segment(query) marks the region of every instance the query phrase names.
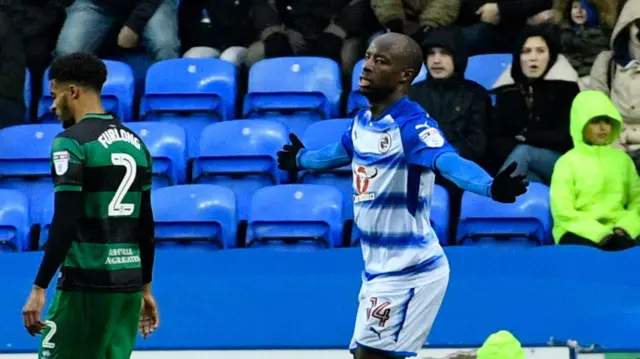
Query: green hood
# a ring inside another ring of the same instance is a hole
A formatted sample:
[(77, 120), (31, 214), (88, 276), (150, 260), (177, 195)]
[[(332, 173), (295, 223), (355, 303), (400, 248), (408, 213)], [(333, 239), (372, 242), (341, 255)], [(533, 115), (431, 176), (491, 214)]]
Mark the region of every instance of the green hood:
[(607, 116), (613, 120), (613, 129), (608, 144), (612, 143), (619, 137), (622, 120), (621, 116), (608, 96), (600, 91), (589, 90), (580, 92), (575, 98), (572, 104), (570, 117), (571, 121), (570, 126), (570, 131), (575, 148), (587, 146), (584, 141), (583, 136), (583, 129), (592, 118), (603, 116)]
[(477, 359), (525, 359), (525, 353), (519, 341), (509, 332), (505, 330), (501, 330), (501, 331), (491, 334), (484, 343), (477, 353)]

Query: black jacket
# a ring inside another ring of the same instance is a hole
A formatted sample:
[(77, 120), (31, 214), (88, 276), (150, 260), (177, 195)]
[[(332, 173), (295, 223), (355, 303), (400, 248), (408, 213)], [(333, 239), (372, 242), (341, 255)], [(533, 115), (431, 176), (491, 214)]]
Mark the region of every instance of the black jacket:
[(491, 105), (489, 94), (486, 89), (474, 81), (463, 79), (467, 64), (467, 57), (463, 41), (458, 31), (451, 29), (434, 29), (422, 45), (425, 58), (431, 47), (442, 47), (451, 52), (454, 59), (454, 75), (450, 78), (444, 80), (427, 77), (427, 79), (412, 86), (409, 91), (409, 97), (423, 107), (438, 123), (446, 138), (459, 152), (461, 156), (478, 163), (484, 160), (487, 143), (486, 127)]
[(500, 26), (509, 27), (519, 27), (523, 25), (528, 18), (538, 13), (552, 8), (554, 0), (467, 0), (462, 0), (459, 16), (457, 21), (461, 26), (466, 26), (480, 22), (480, 18), (475, 12), (486, 3), (497, 3), (500, 13)]
[(314, 38), (323, 33), (326, 27), (332, 23), (338, 26), (350, 37), (369, 33), (375, 29), (378, 24), (370, 4), (370, 0), (259, 0), (269, 6), (258, 6), (255, 15), (256, 27), (260, 33), (270, 27), (283, 25), (299, 32), (306, 38)]
[(525, 144), (564, 153), (573, 147), (569, 130), (571, 105), (579, 90), (577, 82), (578, 76), (566, 58), (559, 54), (559, 43), (541, 27), (525, 29), (516, 45), (515, 49), (521, 49), (527, 38), (534, 36), (542, 36), (546, 41), (550, 49), (550, 65), (544, 75), (539, 79), (531, 81), (525, 78), (520, 65), (520, 51), (516, 51), (513, 55), (512, 67), (504, 72), (494, 86), (493, 92), (496, 96), (496, 103), (490, 127), (490, 142), (494, 160), (501, 164), (520, 141), (515, 137), (522, 134), (526, 139)]
[(193, 47), (200, 46), (206, 46), (215, 48), (221, 51), (231, 46), (242, 46), (247, 47), (253, 42), (257, 40), (257, 32), (253, 25), (253, 19), (255, 8), (254, 4), (258, 4), (263, 0), (181, 0), (178, 14), (179, 26), (179, 35), (184, 52)]

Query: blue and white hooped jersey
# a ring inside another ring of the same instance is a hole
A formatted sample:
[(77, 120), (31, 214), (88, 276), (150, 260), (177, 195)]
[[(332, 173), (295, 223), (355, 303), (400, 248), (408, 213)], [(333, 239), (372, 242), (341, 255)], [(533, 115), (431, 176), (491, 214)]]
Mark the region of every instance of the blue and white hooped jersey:
[(404, 98), (393, 105), (376, 120), (372, 120), (370, 110), (362, 111), (355, 117), (352, 127), (343, 135), (342, 144), (352, 157), (354, 201), (354, 220), (360, 233), (360, 238), (365, 264), (364, 280), (394, 281), (400, 277), (406, 281), (407, 277), (419, 277), (418, 274), (430, 272), (446, 264), (446, 259), (437, 237), (430, 224), (430, 209), (435, 177), (433, 171), (437, 157), (442, 153), (455, 151), (444, 139), (435, 121), (416, 103)]

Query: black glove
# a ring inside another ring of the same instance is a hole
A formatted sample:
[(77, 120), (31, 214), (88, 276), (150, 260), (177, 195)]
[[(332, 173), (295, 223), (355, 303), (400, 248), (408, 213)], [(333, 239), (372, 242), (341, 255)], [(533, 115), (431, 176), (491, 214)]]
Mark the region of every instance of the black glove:
[(404, 34), (404, 21), (401, 19), (396, 19), (388, 22), (384, 25), (384, 27), (387, 31), (388, 32), (392, 32)]
[(517, 167), (517, 162), (513, 162), (507, 167), (496, 175), (491, 186), (491, 198), (495, 201), (503, 203), (514, 203), (517, 196), (524, 194), (527, 190), (528, 182), (524, 174), (512, 176)]
[(329, 58), (335, 61), (340, 64), (341, 62), (341, 53), (343, 44), (343, 40), (338, 36), (334, 34), (325, 32), (320, 35), (317, 39), (316, 48), (316, 52), (317, 56), (322, 57)]
[(278, 168), (285, 171), (297, 171), (298, 169), (296, 158), (298, 153), (304, 146), (297, 136), (295, 134), (291, 133), (289, 137), (291, 144), (283, 145), (283, 151), (277, 152), (278, 162)]
[(274, 32), (274, 33), (266, 37), (264, 41), (265, 53), (265, 58), (284, 57), (291, 56), (295, 56), (294, 51), (289, 41), (289, 39), (284, 33), (278, 32)]

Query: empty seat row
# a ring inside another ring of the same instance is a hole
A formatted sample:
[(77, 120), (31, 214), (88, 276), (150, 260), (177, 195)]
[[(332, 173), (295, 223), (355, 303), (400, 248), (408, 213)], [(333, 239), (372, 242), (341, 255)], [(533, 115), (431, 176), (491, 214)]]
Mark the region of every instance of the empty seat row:
[[(235, 193), (229, 188), (216, 185), (195, 184), (165, 187), (152, 192), (152, 205), (155, 219), (156, 237), (160, 247), (188, 245), (193, 248), (222, 249), (242, 247), (257, 247), (306, 249), (331, 248), (359, 244), (358, 235), (350, 236), (350, 221), (344, 221), (342, 193), (332, 186), (301, 184), (278, 185), (259, 188), (251, 197), (246, 224), (246, 236), (240, 229), (241, 219), (238, 214), (238, 204)], [(463, 194), (461, 215), (458, 223), (449, 223), (449, 210), (448, 195), (442, 187), (436, 186), (432, 202), (431, 223), (442, 245), (447, 245), (446, 235), (450, 226), (457, 225), (456, 244), (494, 244), (508, 239), (509, 243), (524, 246), (551, 244), (551, 221), (549, 209), (548, 187), (534, 182), (526, 193), (513, 204), (502, 204), (468, 192)], [(30, 221), (29, 204), (26, 195), (18, 191), (2, 189), (0, 193), (0, 251), (23, 251), (33, 247), (29, 230), (35, 224), (40, 229), (37, 247), (41, 248), (46, 241), (53, 216), (54, 200), (51, 193), (44, 202), (45, 207), (38, 218)]]
[[(291, 123), (288, 127), (304, 126), (313, 121), (340, 116), (340, 105), (342, 88), (339, 65), (330, 59), (313, 57), (286, 57), (259, 61), (250, 70), (248, 82), (248, 93), (244, 96), (241, 116), (236, 116), (236, 102), (238, 95), (237, 68), (228, 62), (216, 59), (191, 59), (187, 58), (162, 61), (154, 64), (147, 71), (144, 93), (140, 105), (139, 120), (177, 121), (184, 124), (189, 140), (192, 133), (199, 133), (208, 123), (238, 118), (262, 118), (276, 116), (288, 118)], [(124, 121), (134, 121), (133, 105), (135, 88), (133, 70), (129, 65), (117, 61), (105, 60), (108, 70), (108, 77), (103, 89), (103, 101), (106, 109), (114, 113)], [(484, 85), (490, 87), (510, 61), (508, 54), (474, 56), (470, 59), (466, 74), (468, 78), (475, 79)], [(48, 69), (43, 79), (43, 95), (38, 104), (38, 115), (42, 121), (52, 121), (55, 116), (50, 110), (53, 99), (49, 93)], [(348, 97), (347, 114), (351, 115), (357, 110), (367, 106), (367, 101), (361, 94), (352, 91)], [(363, 61), (359, 61), (354, 68), (352, 79), (352, 90), (357, 89), (358, 79), (362, 71)], [(425, 66), (415, 82), (426, 79)], [(198, 141), (190, 141), (196, 147)]]

